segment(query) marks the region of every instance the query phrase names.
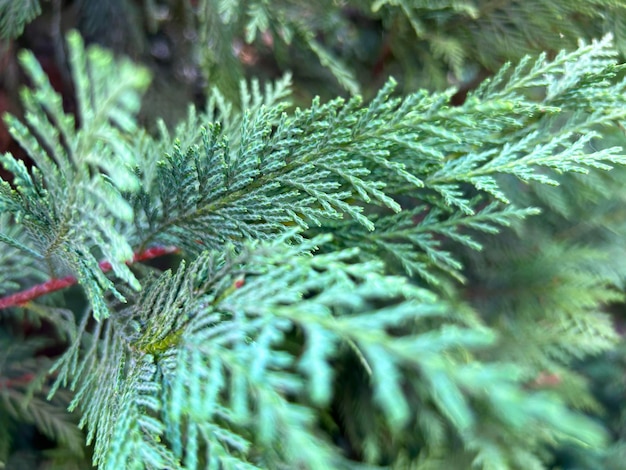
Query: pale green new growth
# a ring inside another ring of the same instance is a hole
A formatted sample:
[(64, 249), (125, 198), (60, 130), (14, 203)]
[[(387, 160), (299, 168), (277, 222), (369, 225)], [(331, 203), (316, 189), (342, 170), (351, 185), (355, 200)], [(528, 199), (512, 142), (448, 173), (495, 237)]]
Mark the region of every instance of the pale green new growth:
[[(231, 248), (226, 254), (204, 253), (188, 268), (180, 267), (176, 275), (166, 273), (150, 285), (134, 306), (122, 310), (97, 328), (83, 360), (74, 346), (59, 364), (59, 383), (69, 382), (78, 391), (72, 407), (79, 405), (96, 445), (95, 462), (106, 468), (160, 468), (184, 461), (185, 468), (217, 468), (229, 464), (239, 468), (276, 468), (282, 465), (321, 468), (351, 467), (318, 431), (314, 418), (316, 406), (327, 406), (332, 397), (333, 372), (329, 363), (339, 360), (349, 351), (359, 352), (361, 366), (372, 382), (373, 405), (381, 411), (391, 433), (401, 432), (413, 415), (402, 382), (428, 388), (437, 410), (479, 454), (487, 451), (474, 433), (481, 428), (464, 393), (480, 401), (497, 416), (519, 406), (519, 415), (506, 418), (521, 427), (530, 420), (540, 420), (557, 436), (574, 436), (595, 445), (593, 433), (586, 435), (579, 430), (591, 430), (589, 422), (538, 396), (527, 395), (516, 388), (520, 373), (488, 365), (464, 365), (455, 352), (459, 347), (468, 351), (491, 344), (494, 336), (483, 328), (452, 324), (445, 306), (431, 293), (411, 286), (401, 279), (381, 276), (378, 263), (352, 264), (356, 251), (337, 252), (327, 255), (307, 256), (307, 250), (324, 240), (319, 239), (291, 248), (281, 238), (268, 245), (245, 246), (237, 255)], [(513, 395), (491, 396), (475, 385), (487, 379), (498, 389)], [(304, 337), (304, 344), (285, 348), (296, 331)], [(233, 288), (235, 280), (244, 277), (245, 286)], [(206, 449), (206, 457), (196, 456), (197, 449)], [(394, 329), (405, 334), (385, 333)], [(102, 341), (98, 351), (94, 339)], [(551, 421), (557, 411), (560, 420)]]
[(130, 137), (137, 131), (134, 116), (140, 105), (139, 93), (149, 84), (147, 72), (125, 61), (116, 64), (111, 53), (95, 49), (85, 53), (80, 36), (74, 32), (68, 39), (73, 76), (77, 92), (77, 116), (66, 114), (63, 109), (61, 96), (54, 91), (43, 71), (31, 53), (23, 52), (20, 60), (35, 86), (35, 90), (23, 90), (22, 98), (26, 111), (25, 124), (10, 115), (4, 116), (9, 130), (37, 165), (30, 174), (24, 164), (9, 154), (1, 155), (0, 160), (5, 168), (13, 173), (15, 189), (5, 180), (0, 183), (0, 208), (20, 221), (31, 238), (34, 251), (54, 267), (49, 274), (55, 278), (70, 268), (88, 292), (97, 319), (108, 314), (103, 297), (104, 290), (117, 291), (112, 282), (101, 273), (94, 250), (112, 263), (114, 272), (136, 288), (140, 286), (124, 262), (132, 258), (133, 250), (119, 230), (119, 222), (131, 222), (134, 217), (132, 208), (121, 193), (137, 190), (139, 183), (133, 168), (138, 158)]

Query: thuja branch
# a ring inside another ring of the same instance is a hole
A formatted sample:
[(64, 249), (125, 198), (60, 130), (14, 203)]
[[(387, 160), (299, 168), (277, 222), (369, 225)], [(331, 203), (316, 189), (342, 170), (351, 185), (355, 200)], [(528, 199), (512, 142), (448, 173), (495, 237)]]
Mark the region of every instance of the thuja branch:
[[(77, 283), (77, 279), (73, 276), (67, 276), (62, 278), (54, 278), (25, 290), (0, 298), (0, 309), (22, 305), (36, 298), (71, 286)], [(132, 260), (128, 261), (127, 264), (144, 261), (159, 257), (168, 254), (176, 253), (180, 250), (176, 247), (169, 247), (158, 246), (149, 248), (134, 255)], [(105, 260), (99, 263), (99, 267), (104, 272), (109, 272), (112, 268), (111, 263)]]

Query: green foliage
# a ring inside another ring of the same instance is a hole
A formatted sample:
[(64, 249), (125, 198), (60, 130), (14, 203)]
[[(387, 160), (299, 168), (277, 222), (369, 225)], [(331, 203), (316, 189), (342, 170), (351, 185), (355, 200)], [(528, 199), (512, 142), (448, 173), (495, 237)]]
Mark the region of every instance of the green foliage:
[[(174, 276), (168, 271), (148, 285), (136, 304), (121, 311), (96, 328), (82, 361), (79, 346), (87, 321), (83, 323), (75, 344), (59, 363), (58, 383), (71, 383), (77, 394), (71, 408), (81, 405), (83, 419), (96, 443), (94, 460), (105, 468), (160, 468), (184, 462), (184, 468), (231, 466), (246, 468), (274, 468), (306, 465), (310, 468), (335, 468), (352, 465), (340, 457), (320, 430), (314, 416), (332, 400), (334, 373), (331, 364), (354, 355), (371, 382), (368, 401), (379, 431), (401, 440), (400, 434), (410, 423), (414, 427), (412, 405), (420, 388), (432, 396), (431, 413), (439, 414), (440, 426), (458, 434), (480, 459), (508, 461), (510, 449), (500, 448), (480, 436), (495, 424), (478, 420), (469, 402), (478, 401), (496, 423), (503, 419), (517, 429), (533, 424), (545, 428), (545, 438), (573, 437), (595, 447), (603, 434), (597, 426), (541, 394), (527, 394), (519, 388), (522, 372), (513, 366), (467, 363), (457, 351), (469, 352), (494, 342), (489, 330), (455, 321), (431, 292), (410, 286), (404, 279), (381, 276), (379, 263), (352, 263), (356, 250), (313, 256), (302, 256), (322, 238), (292, 247), (279, 238), (272, 243), (227, 250), (226, 254), (205, 251), (188, 268), (180, 267)], [(373, 462), (386, 450), (374, 439), (364, 453)], [(355, 397), (366, 392), (361, 387), (350, 392), (348, 382), (340, 388), (342, 394)], [(486, 394), (482, 385), (487, 380), (499, 394)], [(243, 278), (246, 284), (238, 288), (235, 280)]]
[[(243, 76), (240, 64), (231, 55), (231, 43), (236, 39), (245, 39), (245, 43), (262, 42), (263, 33), (271, 37), (272, 46), (287, 54), (288, 49), (297, 45), (312, 54), (322, 66), (328, 68), (341, 87), (353, 94), (359, 93), (359, 84), (354, 74), (330, 48), (319, 41), (316, 36), (319, 29), (336, 28), (342, 23), (341, 14), (334, 1), (326, 0), (307, 5), (301, 2), (290, 0), (271, 2), (264, 0), (201, 0), (197, 9), (197, 16), (200, 26), (201, 44), (210, 43), (216, 47), (209, 48), (202, 47), (199, 51), (202, 56), (202, 69), (207, 79), (215, 86), (219, 86), (230, 99), (237, 97), (232, 83), (237, 83)], [(223, 71), (225, 62), (233, 67)]]
[[(48, 277), (74, 276), (87, 296), (81, 301), (45, 297), (9, 311), (6, 318), (48, 323), (64, 350), (59, 359), (32, 387), (53, 401), (46, 403), (0, 381), (0, 420), (33, 423), (46, 435), (80, 455), (77, 431), (56, 406), (71, 391), (69, 410), (75, 412), (93, 450), (92, 462), (100, 468), (312, 468), (549, 468), (552, 447), (566, 444), (590, 459), (612, 436), (591, 414), (602, 410), (572, 362), (609, 350), (619, 339), (605, 305), (620, 302), (625, 270), (605, 254), (625, 218), (611, 207), (592, 212), (590, 200), (610, 194), (608, 169), (626, 163), (618, 133), (626, 116), (624, 72), (610, 36), (552, 56), (524, 57), (515, 65), (506, 65), (457, 106), (451, 105), (454, 90), (397, 95), (395, 79), (388, 79), (371, 100), (338, 98), (292, 109), (289, 75), (262, 89), (257, 81), (241, 82), (238, 99), (218, 80), (202, 111), (190, 106), (187, 120), (170, 130), (161, 122), (158, 136), (139, 128), (135, 116), (148, 81), (147, 71), (98, 47), (84, 48), (78, 33), (68, 35), (68, 49), (77, 98), (77, 116), (64, 112), (62, 102), (31, 53), (20, 56), (33, 88), (23, 91), (24, 121), (6, 115), (11, 133), (32, 159), (32, 168), (7, 152), (0, 159), (14, 179), (0, 182), (0, 279), (4, 294)], [(202, 42), (216, 41), (203, 60), (217, 64), (244, 23), (251, 42), (269, 28), (287, 42), (299, 36), (341, 81), (341, 71), (312, 34), (323, 26), (306, 24), (302, 2), (206, 2), (195, 11), (206, 24), (217, 25), (215, 31), (201, 31)], [(444, 17), (420, 15), (425, 11), (481, 18), (480, 2), (378, 2), (372, 7), (388, 20), (400, 10), (418, 36)], [(144, 250), (161, 244), (180, 248), (179, 266), (131, 268), (125, 263)], [(25, 351), (2, 359), (14, 369), (0, 370), (2, 378), (29, 371), (38, 350), (28, 341), (16, 341)], [(338, 11), (325, 1), (329, 14), (318, 21), (327, 25)], [(97, 260), (109, 260), (113, 274), (103, 274)], [(544, 386), (549, 373), (559, 377), (555, 388)], [(9, 443), (0, 449), (3, 462), (12, 452)], [(578, 216), (587, 209), (597, 217), (583, 220)]]
[[(131, 146), (130, 137), (137, 129), (133, 116), (140, 104), (138, 92), (148, 85), (147, 73), (128, 62), (114, 63), (111, 54), (96, 49), (86, 54), (79, 36), (73, 33), (68, 39), (77, 93), (78, 116), (67, 115), (63, 110), (61, 96), (54, 91), (43, 71), (31, 53), (23, 52), (20, 60), (37, 90), (23, 90), (22, 98), (26, 111), (26, 125), (9, 115), (4, 118), (12, 135), (29, 154), (37, 166), (30, 174), (23, 163), (7, 153), (0, 157), (3, 166), (13, 173), (15, 189), (5, 180), (0, 187), (0, 209), (20, 221), (33, 242), (32, 250), (47, 261), (58, 260), (75, 272), (93, 303), (96, 318), (106, 316), (108, 310), (101, 295), (105, 289), (117, 292), (110, 280), (103, 276), (94, 255), (95, 248), (110, 261), (116, 274), (139, 289), (139, 284), (124, 262), (132, 257), (133, 250), (120, 232), (119, 222), (133, 220), (133, 210), (123, 197), (122, 192), (137, 190), (139, 182), (133, 171), (137, 151)], [(4, 234), (4, 238), (15, 246), (19, 242)], [(106, 208), (103, 214), (96, 207)]]
[(0, 239), (3, 243), (3, 248), (0, 254), (0, 293), (5, 294), (27, 287), (37, 281), (44, 281), (46, 276), (44, 267), (37, 265), (40, 260), (39, 252), (33, 250), (27, 246), (27, 242), (21, 226), (13, 223), (7, 213), (0, 216)]
[[(487, 0), (472, 1), (466, 0), (435, 1), (425, 0), (381, 0), (373, 2), (371, 7), (374, 12), (378, 12), (385, 21), (393, 23), (396, 34), (391, 39), (392, 47), (400, 55), (408, 54), (418, 49), (427, 74), (415, 70), (410, 73), (420, 81), (440, 85), (445, 82), (447, 73), (452, 73), (456, 83), (470, 79), (477, 65), (493, 72), (505, 61), (522, 59), (523, 55), (539, 50), (556, 51), (570, 45), (580, 38), (600, 37), (610, 31), (617, 35), (619, 49), (623, 53), (623, 36), (625, 31), (622, 22), (625, 6), (623, 2), (608, 0), (587, 2), (555, 1), (495, 2)], [(413, 45), (401, 44), (405, 37), (412, 33), (414, 37)]]
[(38, 16), (41, 12), (41, 7), (38, 0), (25, 0), (21, 1), (5, 0), (0, 0), (0, 39), (8, 39), (16, 37), (22, 33), (24, 26)]
[[(352, 95), (376, 82), (377, 70), (383, 65), (400, 78), (406, 91), (426, 88), (444, 89), (451, 85), (464, 85), (484, 76), (484, 71), (495, 72), (507, 61), (518, 61), (526, 55), (544, 51), (556, 52), (574, 46), (579, 38), (590, 40), (611, 32), (615, 35), (617, 49), (623, 54), (626, 50), (625, 4), (621, 1), (595, 0), (591, 2), (562, 0), (548, 2), (543, 0), (494, 2), (490, 0), (362, 0), (305, 2), (287, 0), (268, 2), (264, 0), (203, 0), (195, 11), (202, 44), (209, 43), (214, 47), (201, 49), (203, 73), (212, 85), (218, 86), (231, 99), (236, 98), (234, 84), (246, 71), (232, 55), (231, 44), (245, 43), (253, 45), (260, 56), (271, 56), (281, 66), (295, 67), (300, 77), (309, 87), (314, 86), (313, 79), (323, 80), (332, 88), (334, 80)], [(330, 72), (333, 80), (306, 64), (317, 60)], [(305, 57), (304, 65), (297, 62)]]
[[(395, 84), (391, 80), (366, 107), (359, 97), (334, 100), (323, 105), (316, 100), (309, 110), (296, 110), (292, 116), (283, 113), (284, 80), (262, 94), (256, 85), (242, 90), (243, 113), (236, 113), (217, 90), (208, 103), (209, 116), (197, 118), (193, 112), (188, 123), (176, 133), (183, 140), (195, 123), (215, 120), (215, 108), (222, 125), (211, 125), (198, 141), (200, 147), (193, 151), (192, 142), (177, 145), (155, 174), (159, 185), (152, 187), (159, 197), (146, 195), (139, 200), (161, 199), (159, 206), (145, 206), (146, 221), (141, 229), (151, 233), (147, 240), (195, 248), (202, 246), (217, 248), (228, 240), (263, 239), (282, 233), (294, 224), (304, 229), (348, 216), (357, 223), (338, 230), (338, 237), (369, 251), (373, 245), (399, 259), (410, 273), (420, 273), (430, 281), (437, 282), (431, 271), (443, 270), (459, 278), (461, 265), (437, 246), (434, 235), (444, 235), (474, 248), (478, 247), (471, 237), (458, 234), (460, 227), (490, 232), (537, 211), (493, 204), (486, 207), (484, 198), (463, 191), (462, 186), (468, 182), (485, 195), (507, 204), (509, 199), (496, 180), (499, 175), (513, 175), (525, 182), (534, 181), (551, 185), (559, 184), (545, 171), (588, 173), (588, 168), (609, 169), (609, 163), (625, 163), (619, 147), (593, 151), (590, 142), (599, 136), (596, 127), (624, 118), (623, 96), (624, 84), (613, 84), (605, 79), (617, 71), (608, 39), (547, 62), (544, 56), (533, 62), (526, 58), (507, 77), (508, 67), (472, 95), (462, 107), (447, 106), (451, 93), (428, 94), (422, 91), (400, 99), (391, 96)], [(381, 216), (376, 223), (362, 214), (362, 205), (353, 204), (358, 201), (387, 208), (399, 214)], [(401, 205), (389, 195), (417, 198), (428, 202), (434, 209), (424, 206), (401, 212)], [(526, 92), (542, 87), (547, 91), (541, 103), (527, 97)], [(589, 112), (572, 95), (594, 102), (594, 112)], [(192, 241), (185, 230), (180, 238), (182, 223), (195, 231)], [(412, 220), (421, 213), (427, 215), (420, 224)], [(603, 96), (612, 96), (612, 101), (602, 104)], [(184, 188), (172, 193), (171, 188)]]
[[(68, 455), (79, 462), (83, 457), (84, 437), (66, 410), (69, 401), (67, 392), (60, 393), (51, 401), (46, 400), (45, 395), (50, 388), (46, 378), (51, 363), (37, 359), (35, 353), (45, 345), (39, 340), (28, 340), (23, 338), (19, 341), (9, 337), (1, 337), (0, 342), (1, 359), (0, 406), (0, 467), (5, 468), (16, 468), (20, 466), (19, 459), (11, 455), (11, 446), (21, 439), (20, 425), (31, 424), (44, 436), (57, 444)], [(51, 458), (50, 463), (55, 461)]]

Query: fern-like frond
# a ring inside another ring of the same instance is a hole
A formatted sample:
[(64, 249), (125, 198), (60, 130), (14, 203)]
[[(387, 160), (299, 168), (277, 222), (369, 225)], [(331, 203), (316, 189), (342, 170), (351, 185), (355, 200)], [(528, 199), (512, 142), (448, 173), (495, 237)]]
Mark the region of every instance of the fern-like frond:
[[(229, 239), (235, 241), (250, 238), (261, 239), (281, 234), (293, 224), (306, 228), (310, 225), (323, 225), (325, 221), (349, 216), (371, 230), (375, 227), (363, 213), (363, 208), (352, 201), (377, 204), (398, 212), (401, 206), (390, 196), (397, 187), (409, 184), (418, 188), (424, 185), (395, 154), (399, 144), (408, 147), (407, 152), (427, 153), (428, 158), (420, 163), (422, 170), (432, 164), (431, 159), (442, 158), (442, 154), (432, 148), (443, 139), (452, 139), (456, 148), (459, 143), (455, 136), (424, 122), (424, 131), (435, 134), (418, 143), (413, 140), (418, 134), (408, 128), (420, 109), (441, 108), (449, 95), (431, 97), (421, 94), (402, 100), (390, 97), (394, 84), (390, 81), (369, 106), (363, 106), (357, 97), (346, 103), (340, 99), (322, 105), (317, 99), (310, 109), (297, 110), (292, 117), (283, 112), (285, 104), (272, 105), (277, 94), (282, 99), (284, 85), (279, 83), (271, 94), (266, 93), (267, 106), (261, 105), (259, 92), (254, 92), (252, 109), (237, 115), (218, 93), (212, 102), (223, 113), (224, 133), (217, 124), (209, 127), (201, 144), (185, 148), (179, 144), (161, 165), (158, 194), (161, 204), (142, 208), (147, 217), (145, 228), (152, 231), (147, 242), (167, 234), (169, 241), (188, 247), (192, 240), (179, 238), (176, 234), (184, 224), (199, 242), (214, 247)], [(142, 201), (154, 199), (145, 194)], [(206, 188), (198, 192), (192, 188)]]
[(20, 224), (15, 224), (9, 214), (0, 214), (0, 242), (3, 246), (0, 252), (0, 293), (3, 294), (22, 288), (27, 287), (23, 283), (25, 280), (30, 283), (41, 282), (46, 278), (45, 268), (40, 262), (42, 258), (40, 254), (28, 246), (29, 242)]
[[(611, 45), (611, 40), (608, 36), (603, 41), (581, 46), (577, 51), (559, 54), (553, 61), (548, 61), (544, 54), (532, 63), (530, 58), (523, 59), (510, 73), (508, 66), (470, 96), (463, 108), (471, 113), (473, 107), (501, 106), (508, 102), (517, 119), (512, 120), (510, 115), (503, 121), (496, 120), (485, 123), (491, 130), (488, 140), (469, 146), (462, 156), (447, 159), (426, 181), (426, 186), (440, 193), (447, 202), (465, 210), (470, 209), (456, 180), (468, 183), (502, 201), (508, 202), (506, 195), (499, 186), (496, 176), (509, 173), (524, 181), (534, 181), (552, 185), (559, 184), (545, 169), (560, 173), (572, 172), (587, 173), (590, 168), (611, 169), (610, 163), (623, 164), (625, 160), (619, 147), (610, 148), (594, 151), (590, 143), (599, 136), (596, 131), (602, 126), (611, 125), (624, 117), (623, 97), (625, 84), (611, 79), (616, 70), (615, 51)], [(530, 89), (543, 94), (542, 106), (533, 110), (528, 108), (526, 95)], [(524, 129), (516, 131), (517, 125)], [(593, 101), (594, 107), (588, 106)]]
[[(101, 423), (107, 428), (111, 428), (110, 435), (106, 439), (96, 438), (96, 453), (95, 463), (101, 463), (102, 468), (113, 470), (119, 468), (144, 468), (157, 469), (177, 466), (178, 461), (161, 440), (166, 428), (157, 415), (163, 406), (160, 401), (161, 377), (157, 368), (149, 356), (142, 358), (131, 358), (124, 377), (120, 383), (121, 389), (116, 395), (116, 403), (107, 404), (114, 406), (119, 414), (115, 416), (107, 415), (108, 422)], [(98, 445), (101, 441), (109, 443), (108, 449)]]
[[(97, 317), (105, 316), (104, 290), (116, 291), (110, 281), (100, 272), (96, 256), (103, 256), (110, 261), (116, 274), (136, 288), (140, 286), (125, 263), (132, 257), (132, 249), (120, 231), (120, 224), (133, 220), (133, 210), (121, 193), (137, 190), (139, 182), (132, 167), (138, 162), (129, 137), (136, 131), (134, 116), (140, 106), (139, 95), (148, 83), (147, 72), (126, 61), (114, 61), (111, 53), (95, 48), (85, 51), (77, 32), (68, 36), (72, 74), (77, 92), (78, 113), (75, 117), (64, 112), (60, 95), (54, 91), (43, 71), (30, 52), (22, 52), (21, 62), (33, 83), (34, 89), (22, 91), (22, 100), (26, 109), (25, 125), (10, 115), (4, 116), (11, 133), (37, 165), (29, 171), (22, 162), (7, 153), (1, 157), (2, 165), (14, 174), (14, 188), (6, 181), (0, 182), (0, 208), (22, 222), (38, 254), (62, 272), (68, 268), (79, 279), (94, 306), (94, 312)], [(58, 271), (52, 271), (54, 277)]]
[[(204, 252), (189, 267), (181, 266), (175, 274), (167, 273), (150, 283), (135, 304), (111, 315), (106, 322), (97, 325), (93, 335), (81, 334), (86, 348), (80, 359), (79, 340), (58, 364), (58, 383), (71, 382), (76, 389), (75, 404), (84, 410), (82, 422), (88, 426), (90, 439), (96, 437), (95, 461), (120, 467), (157, 468), (179, 461), (189, 468), (278, 468), (283, 467), (334, 468), (349, 464), (336, 446), (326, 438), (315, 418), (317, 409), (329, 406), (338, 391), (351, 384), (335, 374), (332, 365), (350, 354), (359, 358), (358, 372), (367, 378), (368, 399), (360, 405), (376, 415), (380, 432), (399, 438), (415, 422), (413, 406), (425, 394), (433, 400), (433, 412), (447, 429), (477, 453), (486, 452), (480, 437), (488, 423), (505, 420), (520, 430), (536, 420), (546, 427), (546, 436), (570, 436), (595, 445), (602, 434), (591, 422), (538, 394), (529, 393), (522, 388), (523, 375), (517, 367), (477, 363), (464, 364), (462, 358), (493, 343), (493, 334), (483, 327), (452, 319), (449, 309), (430, 292), (407, 284), (402, 278), (383, 276), (380, 262), (357, 263), (355, 249), (311, 256), (310, 251), (329, 240), (325, 237), (290, 246), (283, 237), (269, 243), (245, 244), (237, 250)], [(374, 461), (383, 451), (380, 443), (373, 442), (370, 457)], [(486, 393), (483, 385), (487, 382), (504, 394)], [(474, 406), (480, 401), (481, 421)], [(161, 446), (161, 442), (171, 443), (170, 451)], [(485, 409), (492, 418), (483, 423)], [(364, 392), (354, 390), (354, 400)]]
[[(554, 57), (540, 56), (505, 68), (458, 107), (450, 105), (454, 91), (396, 96), (392, 79), (365, 105), (360, 97), (313, 102), (309, 107), (290, 110), (288, 77), (262, 91), (257, 82), (240, 86), (240, 108), (216, 90), (203, 113), (191, 108), (187, 122), (154, 138), (136, 127), (134, 117), (147, 75), (96, 48), (85, 52), (77, 36), (70, 35), (70, 58), (78, 98), (77, 117), (68, 115), (31, 55), (22, 58), (35, 89), (24, 92), (25, 124), (8, 116), (11, 132), (33, 159), (32, 169), (8, 153), (0, 158), (15, 179), (0, 182), (0, 239), (10, 257), (29, 256), (29, 262), (10, 265), (77, 276), (90, 300), (77, 317), (68, 310), (26, 305), (33, 318), (51, 320), (70, 346), (52, 370), (57, 375), (49, 397), (65, 386), (75, 393), (69, 409), (79, 411), (96, 464), (104, 468), (352, 468), (351, 458), (370, 463), (431, 461), (452, 469), (461, 462), (504, 468), (541, 464), (546, 443), (569, 439), (597, 448), (606, 435), (594, 421), (571, 409), (592, 402), (586, 394), (579, 402), (536, 390), (539, 374), (563, 368), (580, 355), (604, 351), (617, 336), (599, 305), (620, 300), (606, 274), (585, 265), (598, 266), (597, 252), (553, 241), (545, 253), (532, 245), (532, 232), (519, 231), (521, 246), (531, 254), (484, 284), (497, 287), (484, 306), (479, 282), (460, 292), (444, 279), (484, 279), (464, 266), (500, 230), (538, 212), (534, 199), (519, 196), (539, 185), (556, 186), (564, 173), (580, 176), (626, 162), (619, 147), (597, 147), (599, 131), (626, 118), (625, 85), (609, 38)], [(178, 246), (183, 260), (175, 271), (136, 269), (141, 283), (124, 263), (154, 243)], [(265, 28), (266, 1), (245, 3), (261, 6), (240, 12), (230, 8), (234, 2), (207, 2), (199, 6), (216, 21), (237, 21), (249, 11), (258, 21), (251, 35)], [(98, 267), (98, 258), (106, 258), (124, 283), (117, 286)], [(442, 2), (446, 15), (469, 14), (466, 1)], [(413, 2), (415, 29), (428, 24), (414, 12), (436, 8), (434, 2)], [(383, 274), (400, 271), (430, 281), (429, 289), (411, 284), (408, 278)], [(30, 410), (25, 419), (40, 419), (50, 432), (60, 432), (49, 417)], [(0, 281), (15, 279), (0, 265)], [(381, 11), (402, 3), (378, 2)], [(481, 311), (487, 328), (465, 300)], [(503, 262), (516, 261), (508, 251)]]
[(11, 39), (17, 37), (22, 33), (24, 26), (38, 16), (41, 12), (41, 7), (38, 0), (25, 0), (21, 1), (5, 0), (0, 0), (0, 39)]
[(483, 250), (483, 244), (474, 236), (478, 233), (493, 234), (499, 233), (501, 228), (511, 226), (514, 222), (539, 213), (537, 208), (520, 209), (510, 205), (506, 206), (496, 203), (492, 203), (478, 210), (475, 214), (469, 215), (458, 212), (451, 213), (441, 208), (418, 205), (411, 209), (395, 214), (372, 218), (377, 230), (369, 232), (353, 223), (340, 224), (336, 227), (338, 243), (344, 247), (359, 247), (374, 259), (382, 257), (390, 268), (400, 266), (401, 270), (412, 276), (418, 276), (434, 285), (439, 285), (444, 278), (451, 277), (464, 283), (463, 266), (451, 250), (456, 243), (474, 250)]
[(58, 375), (49, 397), (56, 395), (59, 386), (68, 386), (75, 391), (69, 410), (80, 409), (82, 413), (80, 425), (88, 428), (87, 443), (94, 443), (93, 462), (106, 468), (161, 468), (176, 465), (176, 461), (161, 440), (163, 426), (155, 416), (161, 408), (158, 398), (160, 391), (158, 374), (148, 355), (133, 355), (129, 347), (129, 336), (134, 326), (125, 318), (100, 322), (93, 332), (87, 333), (85, 329), (90, 315), (86, 314), (74, 343), (57, 363)]
[[(459, 261), (440, 247), (438, 228), (421, 226), (421, 236), (415, 232), (410, 240), (399, 236), (385, 224), (386, 217), (375, 218), (363, 212), (366, 205), (379, 205), (383, 211), (400, 213), (394, 220), (408, 220), (415, 215), (402, 210), (400, 201), (417, 200), (432, 205), (431, 220), (458, 208), (466, 215), (449, 218), (446, 238), (475, 247), (470, 236), (454, 235), (483, 209), (475, 193), (509, 204), (502, 178), (511, 174), (521, 181), (557, 185), (556, 173), (588, 173), (590, 169), (607, 170), (626, 161), (619, 146), (596, 150), (594, 144), (599, 127), (611, 125), (625, 117), (624, 83), (615, 79), (618, 69), (609, 37), (569, 53), (562, 53), (550, 62), (543, 55), (534, 61), (525, 58), (515, 68), (506, 67), (458, 108), (449, 105), (452, 92), (430, 94), (422, 91), (403, 98), (393, 96), (394, 82), (390, 80), (369, 104), (363, 105), (357, 96), (347, 102), (339, 99), (323, 104), (315, 100), (310, 108), (287, 114), (287, 82), (283, 80), (261, 94), (258, 85), (242, 86), (242, 102), (249, 104), (245, 112), (236, 111), (221, 94), (215, 90), (206, 117), (189, 116), (196, 123), (219, 120), (220, 124), (209, 124), (202, 142), (191, 141), (178, 131), (182, 139), (155, 172), (161, 182), (154, 195), (142, 195), (144, 243), (159, 242), (178, 245), (194, 252), (205, 247), (216, 248), (228, 242), (277, 237), (294, 225), (304, 228), (332, 226), (346, 215), (367, 230), (354, 227), (350, 246), (368, 247), (372, 239), (408, 270), (432, 281), (437, 270), (461, 279)], [(503, 211), (500, 222), (527, 214), (511, 208)], [(599, 103), (592, 111), (589, 103)]]

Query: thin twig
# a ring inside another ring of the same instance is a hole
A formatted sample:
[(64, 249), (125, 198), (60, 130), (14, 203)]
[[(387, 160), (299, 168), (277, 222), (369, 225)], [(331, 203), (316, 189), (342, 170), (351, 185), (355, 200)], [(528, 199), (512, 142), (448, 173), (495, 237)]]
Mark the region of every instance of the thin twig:
[(36, 374), (28, 372), (18, 377), (10, 378), (0, 378), (0, 390), (4, 389), (13, 388), (20, 385), (26, 385), (33, 381), (36, 377)]
[[(77, 283), (77, 279), (73, 276), (68, 276), (61, 278), (54, 278), (25, 290), (0, 298), (0, 310), (11, 307), (22, 305), (36, 298), (71, 286)], [(132, 260), (126, 263), (129, 264), (144, 261), (165, 255), (175, 253), (180, 250), (176, 247), (171, 247), (155, 246), (134, 255)], [(104, 272), (109, 272), (112, 268), (110, 261), (103, 261), (99, 263), (100, 269)]]

